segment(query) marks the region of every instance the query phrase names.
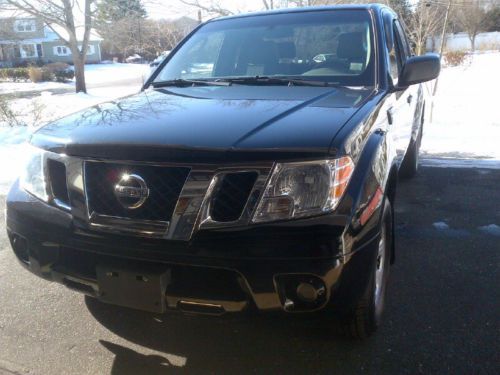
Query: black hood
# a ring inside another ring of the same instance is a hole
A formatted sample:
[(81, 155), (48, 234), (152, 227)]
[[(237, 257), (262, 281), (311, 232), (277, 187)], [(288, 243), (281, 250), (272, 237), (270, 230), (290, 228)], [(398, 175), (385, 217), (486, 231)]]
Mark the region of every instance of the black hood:
[(208, 161), (222, 158), (250, 158), (269, 159), (323, 155), (328, 153), (331, 142), (339, 130), (360, 107), (373, 90), (367, 89), (270, 86), (234, 86), (225, 87), (213, 86), (147, 90), (141, 93), (119, 100), (95, 106), (49, 124), (34, 133), (31, 142), (39, 147), (76, 156), (136, 160)]

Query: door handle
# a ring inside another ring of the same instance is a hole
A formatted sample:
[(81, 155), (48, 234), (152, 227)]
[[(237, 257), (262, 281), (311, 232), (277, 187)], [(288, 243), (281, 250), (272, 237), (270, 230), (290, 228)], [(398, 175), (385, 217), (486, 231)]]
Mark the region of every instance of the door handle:
[(387, 110), (387, 116), (388, 124), (391, 125), (393, 124), (393, 109), (392, 107), (388, 109)]
[(407, 98), (407, 103), (410, 104), (411, 104), (413, 96), (410, 94)]

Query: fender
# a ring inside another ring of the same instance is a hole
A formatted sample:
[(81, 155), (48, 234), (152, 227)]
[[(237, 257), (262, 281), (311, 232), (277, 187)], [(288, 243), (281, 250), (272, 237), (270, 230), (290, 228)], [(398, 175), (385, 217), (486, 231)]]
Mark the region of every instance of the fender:
[(393, 197), (393, 190), (394, 178), (392, 177), (396, 171), (396, 162), (394, 149), (390, 143), (390, 137), (386, 137), (387, 133), (381, 130), (375, 130), (368, 138), (357, 162), (355, 171), (352, 177), (345, 195), (350, 196), (351, 206), (350, 216), (351, 220), (344, 234), (346, 240), (359, 241), (353, 248), (360, 248), (365, 243), (371, 240), (378, 235), (383, 204), (383, 200), (387, 195), (391, 200)]

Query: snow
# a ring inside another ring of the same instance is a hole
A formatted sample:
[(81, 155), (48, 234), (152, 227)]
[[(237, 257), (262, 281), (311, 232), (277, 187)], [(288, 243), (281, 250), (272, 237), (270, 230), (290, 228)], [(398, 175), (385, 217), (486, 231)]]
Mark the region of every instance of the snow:
[(72, 83), (46, 82), (37, 83), (27, 82), (0, 82), (0, 95), (4, 94), (8, 94), (16, 92), (35, 91), (42, 91), (54, 89), (72, 89), (75, 85)]
[(439, 78), (437, 95), (434, 99), (432, 122), (424, 124), (424, 135), (421, 148), (422, 153), (436, 156), (466, 158), (488, 158), (500, 160), (500, 148), (498, 144), (500, 137), (500, 110), (499, 103), (500, 75), (497, 70), (500, 65), (500, 52), (486, 52), (473, 55), (470, 63), (464, 66), (444, 68)]
[(86, 81), (89, 86), (96, 84), (102, 85), (104, 83), (128, 80), (134, 80), (141, 81), (147, 77), (150, 72), (150, 68), (148, 64), (131, 64), (113, 63), (111, 64), (90, 64), (85, 66), (86, 77)]
[[(108, 64), (87, 64), (85, 67), (86, 83), (90, 90), (94, 87), (112, 86), (115, 82), (118, 85), (127, 85), (130, 83), (137, 85), (141, 85), (150, 73), (150, 68), (148, 64), (133, 64), (112, 63)], [(65, 89), (70, 90), (74, 88), (74, 81), (65, 83), (53, 82), (43, 82), (39, 83), (25, 82), (0, 82), (0, 95), (5, 94), (10, 94), (15, 92), (36, 91), (41, 91), (59, 89)]]
[(478, 228), (481, 231), (489, 234), (495, 236), (500, 236), (500, 226), (499, 226), (495, 224), (489, 224), (491, 225), (482, 226)]
[(445, 230), (449, 229), (449, 227), (447, 223), (440, 221), (441, 222), (437, 222), (433, 223), (434, 228), (435, 228), (439, 230)]

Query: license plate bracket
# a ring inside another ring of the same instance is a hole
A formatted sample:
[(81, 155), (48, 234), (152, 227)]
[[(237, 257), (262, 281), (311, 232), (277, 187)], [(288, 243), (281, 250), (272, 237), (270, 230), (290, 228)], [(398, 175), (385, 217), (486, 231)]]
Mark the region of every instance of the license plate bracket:
[(99, 292), (99, 297), (103, 302), (158, 313), (166, 312), (166, 300), (165, 295), (166, 289), (170, 281), (170, 269), (131, 269), (121, 266), (97, 265), (96, 269)]

